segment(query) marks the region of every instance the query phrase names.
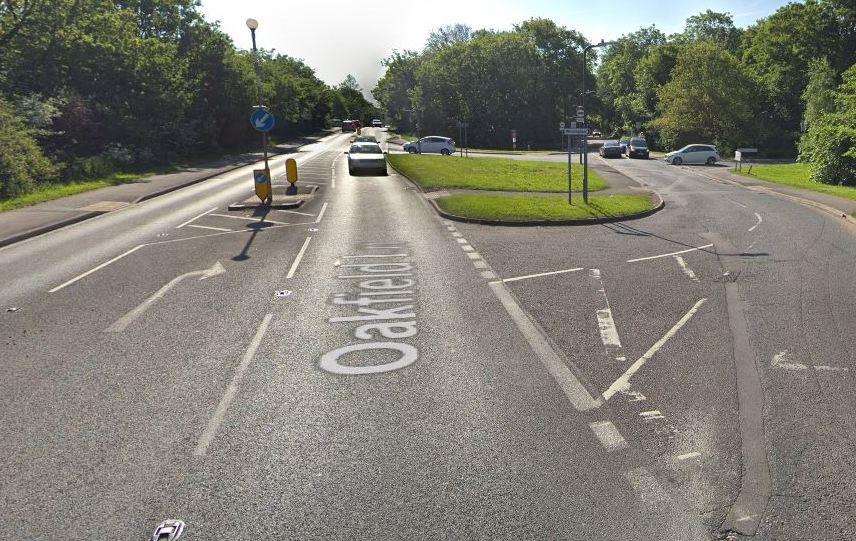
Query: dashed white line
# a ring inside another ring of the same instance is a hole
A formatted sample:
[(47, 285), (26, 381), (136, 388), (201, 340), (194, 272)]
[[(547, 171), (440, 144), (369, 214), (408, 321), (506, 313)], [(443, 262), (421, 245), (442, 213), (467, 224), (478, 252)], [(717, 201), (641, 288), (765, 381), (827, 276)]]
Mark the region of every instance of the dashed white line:
[(476, 250), (470, 245), (468, 244), (464, 244), (459, 247), (465, 252), (472, 252)]
[(681, 255), (674, 255), (675, 258), (684, 274), (693, 281), (697, 282), (699, 281), (697, 277), (693, 271), (688, 265)]
[(652, 358), (654, 354), (687, 323), (707, 300), (706, 298), (702, 298), (662, 337), (654, 344), (636, 361), (628, 368), (626, 372), (613, 383), (602, 395), (604, 400), (609, 400), (616, 393), (629, 387), (629, 380), (646, 362)]
[(575, 272), (582, 270), (582, 268), (570, 268), (572, 269), (567, 269), (526, 275), (508, 278), (500, 280), (500, 281), (505, 283), (517, 281), (526, 279), (531, 278), (561, 274)]
[(464, 238), (460, 237), (462, 238), (456, 238), (456, 241), (460, 244), (467, 244), (468, 241)]
[(464, 236), (461, 233), (457, 232), (452, 232), (452, 236), (457, 238), (461, 238)]
[(493, 280), (493, 279), (497, 278), (497, 276), (493, 271), (489, 270), (486, 270), (481, 273), (482, 277), (489, 280)]
[(607, 452), (612, 452), (622, 449), (629, 447), (626, 441), (621, 435), (613, 423), (609, 421), (597, 421), (589, 424), (590, 428)]
[(763, 221), (762, 217), (759, 213), (755, 212), (754, 214), (756, 218), (756, 223), (752, 227), (748, 229), (748, 232), (751, 232), (757, 228)]
[(201, 229), (220, 231), (229, 232), (235, 231), (230, 229), (211, 226), (207, 226), (194, 224), (188, 224), (188, 227), (191, 227)]
[(487, 263), (483, 260), (479, 259), (480, 260), (476, 260), (472, 261), (473, 266), (477, 269), (488, 269), (489, 267)]
[(468, 257), (472, 260), (474, 260), (481, 259), (481, 255), (477, 252), (465, 252)]
[(215, 211), (213, 210), (217, 210), (218, 207), (214, 207), (184, 222), (177, 226), (176, 225), (176, 229), (179, 229), (204, 216), (209, 213)]
[(233, 376), (205, 430), (200, 437), (194, 450), (193, 454), (197, 456), (203, 456), (212, 442), (223, 420), (230, 405), (237, 393), (239, 385), (249, 364), (253, 359), (274, 315), (269, 313), (265, 315), (252, 340)]
[(675, 456), (675, 459), (681, 461), (687, 460), (692, 458), (696, 458), (701, 456), (701, 453), (697, 452), (688, 452), (690, 453), (686, 453)]
[(695, 251), (701, 250), (712, 247), (713, 245), (712, 243), (706, 245), (669, 253), (627, 260), (628, 263), (649, 260), (673, 256)]
[(322, 206), (320, 211), (315, 221), (315, 223), (319, 223), (323, 217), (329, 203), (325, 201)]
[(290, 268), (287, 274), (286, 278), (290, 279), (293, 277), (303, 257), (312, 238), (313, 237), (309, 236), (305, 240), (302, 246)]
[(149, 244), (140, 244), (119, 255), (63, 283), (49, 290), (48, 293), (53, 293), (62, 289), (93, 273), (98, 271), (111, 264), (148, 245)]

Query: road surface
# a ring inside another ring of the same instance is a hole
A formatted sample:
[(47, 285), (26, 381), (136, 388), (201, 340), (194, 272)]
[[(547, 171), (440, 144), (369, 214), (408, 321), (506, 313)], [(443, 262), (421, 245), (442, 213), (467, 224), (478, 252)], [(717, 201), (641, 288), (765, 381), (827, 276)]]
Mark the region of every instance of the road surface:
[(664, 194), (667, 209), (645, 220), (583, 228), (495, 228), (442, 221), (404, 178), (348, 175), (343, 155), (349, 136), (337, 134), (298, 153), (301, 182), (319, 185), (316, 197), (294, 211), (229, 212), (228, 204), (246, 197), (252, 180), (248, 168), (0, 250), (3, 377), (0, 381), (4, 435), (1, 533), (8, 538), (146, 538), (163, 518), (187, 521), (186, 539), (504, 538), (623, 539), (709, 539), (728, 530), (773, 539), (853, 537), (855, 469), (852, 464), (854, 339), (854, 234), (830, 218), (790, 202), (712, 181), (687, 168), (626, 159), (614, 165)]

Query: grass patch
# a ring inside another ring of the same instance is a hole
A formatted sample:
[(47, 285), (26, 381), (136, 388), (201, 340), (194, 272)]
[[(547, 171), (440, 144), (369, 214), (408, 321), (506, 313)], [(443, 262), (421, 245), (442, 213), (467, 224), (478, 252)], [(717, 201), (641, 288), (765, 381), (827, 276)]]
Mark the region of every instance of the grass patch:
[[(429, 190), (458, 188), (467, 189), (528, 192), (526, 191), (567, 192), (567, 169), (565, 163), (557, 162), (515, 160), (507, 158), (463, 158), (427, 155), (389, 154), (389, 162), (399, 171), (424, 188)], [(591, 191), (605, 189), (606, 183), (593, 169), (589, 169), (589, 187)], [(582, 190), (582, 171), (580, 167), (573, 167), (572, 186), (574, 190)]]
[(463, 217), (489, 220), (522, 221), (538, 220), (555, 221), (622, 215), (631, 215), (650, 210), (655, 207), (648, 196), (639, 195), (590, 196), (588, 205), (583, 204), (581, 196), (572, 206), (568, 204), (566, 197), (560, 196), (528, 195), (472, 194), (456, 194), (439, 198), (435, 201), (441, 209), (451, 214)]
[(155, 173), (147, 172), (141, 173), (137, 172), (133, 173), (117, 173), (103, 178), (85, 181), (66, 183), (56, 183), (41, 185), (34, 191), (21, 196), (0, 201), (0, 212), (7, 211), (84, 192), (109, 186), (134, 182)]
[(856, 201), (856, 187), (851, 187), (826, 184), (810, 180), (811, 172), (810, 165), (805, 163), (791, 163), (789, 164), (761, 164), (753, 165), (751, 173), (744, 171), (737, 173), (743, 176), (767, 181), (775, 183), (840, 197)]

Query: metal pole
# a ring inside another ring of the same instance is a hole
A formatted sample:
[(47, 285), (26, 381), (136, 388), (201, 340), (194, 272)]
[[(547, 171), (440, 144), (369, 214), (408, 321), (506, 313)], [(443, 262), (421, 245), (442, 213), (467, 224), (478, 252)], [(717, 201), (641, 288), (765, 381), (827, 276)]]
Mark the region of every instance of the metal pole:
[(587, 149), (587, 125), (585, 115), (586, 76), (587, 68), (587, 62), (586, 58), (588, 50), (591, 46), (585, 46), (583, 53), (582, 93), (581, 100), (581, 104), (583, 111), (583, 126), (586, 131), (586, 135), (583, 136), (583, 145), (581, 149), (583, 164), (583, 196), (585, 204), (588, 204), (588, 200)]
[[(262, 85), (260, 67), (256, 42), (256, 38), (255, 29), (251, 29), (252, 45), (254, 59), (255, 69), (257, 76), (258, 90), (257, 88), (258, 98), (258, 106), (263, 108)], [(262, 145), (265, 169), (269, 170), (267, 146), (267, 134), (262, 131)]]
[(568, 169), (568, 203), (572, 205), (572, 136), (568, 135), (567, 139)]
[(461, 145), (460, 148), (460, 157), (463, 157), (463, 123), (459, 122), (459, 140)]

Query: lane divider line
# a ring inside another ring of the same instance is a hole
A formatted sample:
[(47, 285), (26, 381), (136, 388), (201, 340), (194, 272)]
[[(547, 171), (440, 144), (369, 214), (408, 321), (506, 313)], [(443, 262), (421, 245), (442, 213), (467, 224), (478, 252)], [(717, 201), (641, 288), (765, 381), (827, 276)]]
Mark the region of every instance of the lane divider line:
[(622, 436), (612, 422), (608, 421), (595, 421), (588, 425), (607, 452), (613, 452), (619, 450), (624, 449), (629, 447), (627, 442)]
[(148, 245), (147, 242), (136, 246), (119, 255), (63, 283), (49, 290), (48, 293), (53, 293), (62, 289), (97, 271), (102, 269), (115, 262)]
[(612, 396), (618, 392), (629, 388), (629, 379), (640, 369), (678, 332), (695, 314), (707, 300), (707, 298), (702, 298), (662, 337), (646, 351), (643, 355), (628, 368), (626, 372), (615, 381), (602, 395), (604, 401), (608, 401)]
[(674, 255), (675, 259), (679, 265), (682, 271), (689, 279), (693, 281), (698, 282), (699, 280), (692, 269), (688, 265), (681, 255)]
[(316, 219), (315, 218), (315, 223), (319, 223), (322, 219), (324, 215), (328, 205), (328, 202), (325, 201), (322, 205), (321, 209)]
[(701, 250), (708, 248), (713, 247), (713, 244), (708, 244), (706, 245), (692, 248), (675, 252), (668, 253), (659, 255), (651, 256), (627, 260), (627, 264), (628, 263), (643, 261), (673, 256), (691, 252)]
[(224, 419), (228, 409), (237, 394), (245, 372), (257, 351), (273, 317), (273, 313), (268, 313), (264, 317), (255, 334), (248, 348), (245, 352), (237, 368), (229, 385), (226, 389), (211, 418), (205, 430), (201, 435), (193, 452), (194, 456), (203, 456), (212, 442)]
[(286, 279), (292, 279), (305, 253), (312, 238), (313, 237), (309, 236), (305, 240), (301, 248), (291, 266), (287, 274)]
[(179, 229), (183, 227), (213, 211), (218, 209), (220, 207), (214, 207), (184, 222), (177, 226), (176, 225), (176, 229)]

